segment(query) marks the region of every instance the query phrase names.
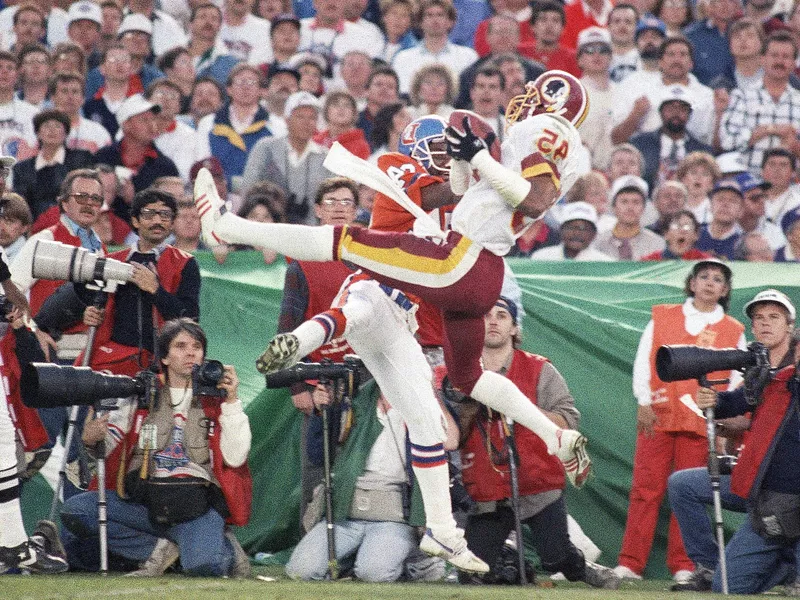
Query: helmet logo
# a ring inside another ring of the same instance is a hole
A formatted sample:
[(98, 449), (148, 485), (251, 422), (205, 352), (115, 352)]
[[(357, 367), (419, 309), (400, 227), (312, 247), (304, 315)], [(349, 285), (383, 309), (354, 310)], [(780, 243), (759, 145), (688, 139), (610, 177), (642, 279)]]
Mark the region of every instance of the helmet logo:
[(545, 80), (541, 87), (541, 95), (544, 102), (546, 112), (562, 115), (566, 112), (566, 103), (570, 97), (571, 87), (569, 81), (560, 77), (552, 77)]
[(419, 120), (412, 121), (404, 130), (403, 129), (401, 143), (408, 145), (413, 145), (417, 142), (416, 135), (417, 131), (420, 125)]

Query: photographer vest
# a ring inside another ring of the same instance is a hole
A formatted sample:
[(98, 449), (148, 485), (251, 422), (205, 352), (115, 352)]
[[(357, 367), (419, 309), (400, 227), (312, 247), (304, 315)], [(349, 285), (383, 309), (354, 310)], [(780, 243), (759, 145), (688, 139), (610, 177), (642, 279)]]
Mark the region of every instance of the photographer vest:
[[(484, 409), (475, 422), (461, 451), (463, 480), (466, 490), (473, 499), (479, 502), (503, 500), (512, 496), (508, 456), (505, 447), (504, 419), (496, 413), (490, 421)], [(548, 454), (545, 442), (528, 429), (514, 422), (514, 432), (519, 458), (519, 492), (522, 497), (565, 488), (565, 476), (563, 466), (557, 457)], [(533, 403), (537, 404), (537, 389), (541, 371), (548, 358), (515, 349), (511, 365), (506, 375)], [(501, 456), (492, 456), (499, 450)]]
[(762, 393), (762, 400), (754, 412), (750, 427), (744, 434), (744, 447), (731, 474), (731, 491), (738, 496), (747, 499), (756, 493), (770, 463), (768, 459), (772, 454), (772, 449), (776, 442), (781, 425), (789, 416), (788, 410), (791, 405), (791, 394), (787, 384), (794, 375), (796, 370), (793, 364), (778, 371)]
[[(692, 335), (686, 331), (683, 305), (656, 305), (652, 307), (653, 330), (653, 338), (650, 356), (650, 380), (652, 407), (658, 418), (654, 430), (665, 432), (689, 432), (704, 437), (706, 436), (706, 423), (704, 418), (698, 415), (682, 402), (681, 398), (687, 395), (693, 402), (700, 384), (694, 379), (666, 383), (660, 380), (655, 368), (655, 356), (661, 345), (689, 344), (705, 348), (736, 348), (745, 326), (726, 314), (719, 322), (704, 328), (698, 335)], [(730, 379), (731, 371), (707, 373), (708, 380)], [(727, 389), (725, 385), (718, 386), (714, 388), (720, 392)]]

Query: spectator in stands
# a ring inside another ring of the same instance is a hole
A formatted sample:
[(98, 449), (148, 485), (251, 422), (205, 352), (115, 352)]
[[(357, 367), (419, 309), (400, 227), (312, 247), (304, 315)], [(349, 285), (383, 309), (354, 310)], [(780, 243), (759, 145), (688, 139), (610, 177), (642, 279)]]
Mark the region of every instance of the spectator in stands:
[(325, 76), (330, 68), (324, 56), (318, 53), (306, 52), (301, 52), (294, 56), (294, 58), (289, 62), (290, 68), (296, 69), (300, 75), (299, 90), (306, 91), (318, 97), (322, 96), (325, 92)]
[(609, 168), (607, 174), (610, 182), (624, 175), (634, 175), (642, 177), (644, 173), (644, 158), (639, 150), (634, 146), (629, 143), (617, 144), (612, 148)]
[(419, 69), (433, 63), (442, 63), (450, 69), (455, 77), (459, 77), (462, 71), (468, 67), (478, 59), (478, 55), (472, 48), (451, 43), (448, 39), (448, 35), (455, 22), (456, 16), (455, 10), (451, 4), (445, 0), (424, 0), (421, 9), (421, 24), (422, 38), (419, 45), (402, 51), (395, 56), (392, 65), (398, 75), (400, 92), (404, 94), (409, 94), (414, 75)]
[[(9, 16), (8, 22), (3, 24), (4, 38), (9, 30), (13, 30), (13, 45), (10, 44), (4, 48), (17, 52), (26, 45), (31, 44), (40, 43), (45, 36), (46, 18), (42, 8), (32, 3), (25, 3), (20, 6), (14, 7), (13, 18), (13, 25)], [(0, 23), (2, 22), (2, 18), (6, 16), (7, 10), (0, 14)]]
[(652, 195), (653, 206), (656, 210), (657, 216), (656, 220), (646, 227), (660, 236), (665, 237), (672, 219), (680, 211), (685, 210), (688, 197), (688, 190), (684, 184), (676, 180), (668, 180), (659, 185), (654, 191)]
[[(564, 491), (566, 485), (563, 469), (547, 452), (543, 442), (524, 427), (513, 423), (514, 448), (512, 457), (504, 416), (480, 406), (477, 413), (461, 420), (463, 447), (461, 451), (462, 474), (465, 489), (477, 504), (466, 520), (465, 537), (478, 556), (493, 568), (490, 573), (480, 578), (460, 573), (460, 582), (502, 581), (497, 563), (507, 537), (514, 529), (515, 516), (509, 503), (513, 497), (508, 460), (518, 460), (519, 512), (516, 516), (532, 530), (534, 546), (544, 570), (550, 573), (562, 572), (569, 581), (582, 581), (593, 587), (616, 590), (622, 581), (610, 569), (586, 560), (583, 554), (570, 540)], [(580, 414), (564, 379), (547, 358), (518, 350), (522, 334), (517, 320), (519, 309), (515, 302), (502, 295), (485, 317), (485, 338), (481, 360), (485, 369), (504, 374), (558, 426), (578, 429)]]
[(410, 89), (410, 106), (409, 111), (413, 118), (429, 115), (437, 115), (447, 120), (454, 109), (452, 104), (455, 99), (456, 85), (450, 69), (446, 65), (434, 63), (421, 68), (414, 74)]
[(30, 44), (21, 49), (18, 54), (18, 68), (19, 76), (17, 97), (33, 105), (40, 110), (51, 107), (51, 103), (48, 96), (48, 83), (52, 74), (51, 57), (46, 48), (40, 44)]
[(270, 70), (267, 81), (267, 86), (263, 93), (263, 97), (268, 113), (268, 125), (274, 136), (285, 135), (286, 131), (286, 123), (283, 116), (287, 99), (294, 93), (300, 90), (301, 75), (296, 69), (288, 67), (277, 67)]
[[(65, 42), (57, 45), (53, 50), (53, 69), (54, 73), (77, 73), (84, 77), (86, 76), (87, 68), (85, 54), (80, 47), (75, 44)], [(104, 53), (108, 46), (103, 49)]]
[(154, 141), (156, 148), (173, 161), (183, 181), (188, 181), (189, 172), (195, 161), (192, 150), (195, 141), (196, 133), (190, 126), (176, 120), (177, 115), (180, 110), (181, 93), (180, 86), (168, 79), (160, 79), (149, 85), (145, 98), (162, 108), (156, 117), (158, 125), (159, 134)]
[(39, 145), (39, 151), (35, 156), (17, 163), (13, 168), (14, 191), (24, 197), (28, 202), (35, 220), (50, 207), (56, 205), (61, 184), (69, 172), (90, 166), (94, 162), (91, 153), (85, 150), (70, 149), (66, 147), (66, 139), (71, 127), (69, 117), (58, 110), (46, 110), (33, 117), (33, 126)]
[(612, 55), (609, 70), (610, 80), (619, 84), (627, 75), (640, 69), (641, 64), (637, 42), (637, 24), (639, 20), (638, 11), (634, 5), (627, 3), (618, 3), (610, 12), (608, 23), (608, 28), (612, 45)]
[[(692, 45), (684, 38), (668, 38), (661, 44), (658, 64), (660, 77), (638, 82), (634, 79), (629, 80), (627, 86), (617, 89), (620, 93), (615, 96), (614, 127), (611, 138), (617, 143), (625, 141), (634, 134), (656, 130), (661, 124), (658, 111), (661, 100), (667, 92), (681, 87), (685, 93), (685, 97), (691, 104), (692, 112), (686, 129), (701, 142), (710, 145), (713, 141), (715, 123), (714, 102), (714, 95), (711, 89), (697, 82), (695, 78), (689, 76), (693, 62)], [(637, 97), (629, 91), (635, 83), (643, 83), (644, 93)]]
[(186, 46), (187, 42), (186, 34), (180, 24), (170, 15), (161, 10), (155, 9), (156, 0), (128, 0), (129, 18), (131, 13), (139, 13), (148, 19), (152, 24), (151, 34), (152, 38), (151, 44), (152, 50), (156, 57), (160, 57), (167, 51), (177, 46)]
[(711, 193), (710, 202), (711, 220), (705, 224), (701, 224), (700, 237), (697, 243), (698, 249), (710, 252), (715, 256), (729, 260), (733, 259), (735, 249), (742, 236), (742, 229), (738, 222), (743, 211), (744, 197), (741, 185), (734, 179), (722, 179), (715, 184)]
[(578, 63), (582, 72), (581, 82), (584, 86), (588, 95), (589, 111), (581, 127), (581, 139), (591, 154), (593, 168), (604, 170), (609, 167), (611, 148), (611, 118), (613, 111), (612, 99), (616, 85), (609, 79), (609, 70), (612, 48), (610, 35), (606, 29), (590, 27), (580, 33), (578, 40)]
[[(154, 80), (164, 76), (164, 74), (150, 63), (152, 52), (153, 29), (155, 24), (143, 15), (136, 13), (130, 13), (123, 19), (118, 32), (118, 39), (128, 50), (131, 56), (131, 72), (138, 75), (141, 80), (141, 85), (145, 88)], [(186, 45), (182, 42), (181, 47)]]
[(335, 141), (340, 143), (344, 148), (365, 161), (370, 156), (370, 147), (364, 136), (364, 132), (355, 126), (358, 115), (357, 106), (353, 97), (347, 91), (335, 91), (326, 95), (321, 116), (327, 128), (315, 134), (313, 141), (325, 148), (330, 148)]
[(745, 233), (735, 251), (735, 260), (739, 260), (751, 262), (773, 262), (775, 259), (775, 251), (770, 247), (769, 242), (763, 234), (756, 232)]
[(730, 51), (734, 61), (734, 86), (742, 90), (755, 89), (760, 87), (764, 74), (762, 49), (765, 38), (761, 23), (747, 18), (741, 18), (731, 24), (727, 34), (730, 41)]
[(259, 181), (269, 180), (279, 185), (284, 191), (287, 197), (287, 220), (291, 223), (315, 224), (315, 216), (311, 210), (313, 199), (321, 183), (330, 174), (322, 165), (327, 151), (313, 141), (320, 109), (319, 101), (307, 92), (301, 91), (290, 96), (286, 103), (284, 115), (287, 126), (287, 136), (262, 139), (254, 146), (247, 159), (242, 178), (242, 185), (245, 189)]
[(99, 150), (95, 157), (95, 161), (114, 166), (124, 166), (133, 173), (131, 179), (134, 190), (138, 192), (147, 188), (159, 177), (170, 175), (178, 177), (179, 173), (173, 161), (164, 155), (155, 147), (154, 142), (159, 133), (156, 115), (161, 110), (159, 105), (149, 102), (140, 94), (135, 94), (123, 102), (117, 113), (122, 133), (120, 141)]
[(269, 21), (252, 14), (254, 0), (224, 0), (222, 25), (219, 35), (228, 55), (251, 64), (256, 65), (270, 62), (272, 58), (269, 43), (271, 26)]
[[(579, 202), (579, 201), (588, 203), (595, 207), (598, 217), (598, 231), (603, 231), (614, 226), (616, 219), (610, 211), (610, 183), (606, 175), (597, 171), (592, 171), (578, 178), (573, 186), (566, 195), (566, 203)], [(557, 218), (559, 209), (563, 209), (563, 206), (556, 206), (548, 213)]]
[(122, 22), (124, 16), (122, 8), (115, 0), (104, 0), (100, 5), (102, 16), (102, 23), (100, 33), (100, 40), (98, 44), (98, 49), (101, 54), (112, 44), (116, 41), (117, 32)]
[[(525, 93), (525, 84), (531, 80), (527, 78), (527, 68), (531, 63), (514, 54), (504, 53), (496, 56), (491, 60), (490, 64), (500, 70), (504, 76), (505, 82), (502, 104), (502, 106), (506, 106), (514, 97)], [(534, 69), (539, 68), (534, 65)]]
[(490, 63), (482, 67), (474, 73), (469, 91), (470, 109), (488, 122), (502, 143), (505, 135), (504, 106), (502, 102), (505, 79), (501, 71)]
[(685, 185), (688, 191), (688, 196), (686, 208), (694, 213), (697, 220), (700, 224), (708, 223), (711, 219), (709, 196), (716, 182), (721, 176), (721, 172), (715, 160), (710, 154), (703, 152), (694, 152), (686, 156), (677, 169), (675, 176), (677, 180)]
[(642, 226), (642, 220), (649, 193), (649, 188), (644, 180), (635, 176), (625, 176), (612, 182), (611, 205), (617, 220), (613, 228), (599, 232), (593, 243), (594, 248), (610, 256), (616, 260), (639, 260), (644, 256), (663, 249), (665, 245), (664, 238)]
[(101, 29), (103, 25), (103, 11), (99, 5), (89, 0), (80, 0), (71, 4), (67, 13), (67, 31), (68, 39), (79, 46), (85, 52), (88, 68), (92, 69), (99, 66), (103, 52), (100, 47), (101, 35)]
[(776, 252), (774, 258), (775, 262), (800, 262), (800, 207), (796, 207), (784, 215), (781, 220), (781, 226), (784, 234), (787, 240), (787, 244)]
[[(372, 14), (369, 18), (365, 18), (370, 3), (369, 0), (343, 0), (343, 16), (345, 21), (358, 25), (362, 28), (362, 43), (364, 48), (379, 48), (383, 43), (385, 38), (381, 30), (375, 22), (376, 15)], [(372, 56), (377, 56), (373, 50)]]
[(400, 135), (408, 124), (413, 120), (405, 105), (401, 103), (395, 103), (384, 107), (377, 113), (375, 126), (372, 131), (371, 146), (375, 149), (368, 160), (376, 163), (378, 156), (387, 152), (399, 152), (398, 146)]
[(381, 19), (385, 40), (382, 51), (377, 57), (390, 64), (398, 52), (416, 45), (418, 41), (414, 34), (412, 26), (414, 25), (416, 8), (415, 4), (409, 0), (386, 0), (380, 3), (381, 13)]
[(744, 233), (756, 232), (763, 234), (768, 241), (773, 252), (786, 244), (786, 240), (779, 225), (767, 220), (765, 214), (765, 207), (767, 194), (770, 184), (759, 177), (753, 175), (748, 172), (744, 172), (735, 178), (742, 188), (744, 199), (743, 210), (738, 222)]
[(373, 70), (367, 83), (366, 105), (359, 115), (356, 126), (364, 131), (373, 151), (377, 148), (372, 144), (372, 131), (376, 116), (381, 109), (398, 101), (399, 95), (399, 79), (394, 70), (389, 67), (378, 67)]
[[(275, 16), (272, 20), (270, 31), (270, 37), (272, 49), (272, 58), (270, 62), (270, 71), (274, 68), (279, 67), (286, 67), (291, 57), (298, 52), (300, 40), (300, 20), (291, 13), (284, 13)], [(270, 72), (266, 74), (269, 76)]]
[(70, 121), (70, 131), (66, 141), (66, 148), (87, 150), (93, 154), (103, 147), (111, 144), (112, 140), (107, 130), (100, 124), (84, 117), (81, 113), (85, 80), (79, 73), (58, 73), (49, 82), (49, 95), (55, 109), (62, 112), (68, 116)]
[(696, 243), (699, 238), (699, 224), (691, 211), (680, 210), (669, 218), (668, 224), (663, 235), (666, 243), (666, 248), (647, 255), (641, 258), (642, 261), (678, 260), (696, 260), (713, 257), (710, 253), (696, 249)]
[(582, 74), (576, 58), (575, 49), (577, 39), (572, 40), (571, 44), (565, 43), (561, 33), (565, 31), (566, 24), (565, 7), (556, 0), (541, 0), (534, 3), (531, 18), (531, 22), (535, 40), (533, 50), (527, 54), (531, 58), (541, 63), (549, 70), (556, 69), (566, 71), (578, 77)]
[(178, 198), (177, 211), (172, 229), (173, 238), (170, 243), (175, 247), (185, 252), (192, 253), (199, 250), (207, 250), (200, 238), (201, 229), (199, 213), (191, 200), (184, 201)]
[(693, 71), (702, 84), (707, 85), (718, 75), (732, 76), (734, 69), (734, 64), (727, 35), (728, 28), (732, 21), (739, 16), (742, 4), (739, 0), (703, 0), (699, 3), (707, 18), (691, 24), (685, 30), (685, 34), (692, 44), (695, 50), (695, 60)]
[(222, 85), (226, 84), (233, 68), (241, 60), (237, 56), (228, 54), (220, 36), (223, 16), (221, 10), (215, 5), (211, 3), (203, 3), (193, 10), (189, 25), (190, 38), (187, 47), (192, 58), (195, 72), (198, 77), (210, 77)]
[(591, 26), (606, 27), (610, 12), (613, 7), (613, 3), (609, 0), (589, 0), (584, 3), (573, 3), (566, 6), (564, 23), (565, 27), (561, 37), (561, 44), (568, 48), (575, 49), (577, 44), (577, 39), (579, 32)]
[(198, 124), (202, 118), (216, 113), (221, 109), (227, 97), (224, 88), (215, 80), (209, 77), (202, 77), (195, 80), (192, 90), (189, 105), (189, 112), (184, 122), (196, 129)]
[(561, 225), (560, 234), (562, 240), (560, 244), (539, 249), (530, 256), (532, 260), (561, 260), (565, 259), (583, 261), (613, 261), (613, 258), (595, 249), (591, 245), (597, 234), (597, 212), (593, 205), (579, 201), (566, 204), (562, 209), (560, 215), (560, 221)]
[(658, 18), (665, 23), (668, 37), (673, 37), (682, 35), (682, 31), (688, 26), (693, 23), (693, 14), (694, 6), (686, 0), (657, 0), (652, 12)]
[[(762, 85), (750, 90), (734, 89), (727, 109), (722, 117), (719, 134), (721, 147), (725, 151), (740, 151), (746, 156), (748, 168), (755, 171), (761, 166), (765, 151), (780, 145), (794, 151), (800, 148), (797, 135), (800, 130), (800, 91), (789, 86), (789, 78), (793, 71), (799, 47), (790, 33), (783, 31), (770, 34), (763, 48), (765, 70)], [(730, 3), (734, 0), (714, 0)]]
[(15, 90), (18, 74), (16, 57), (10, 52), (0, 51), (0, 114), (4, 116), (0, 130), (0, 145), (3, 149), (3, 153), (18, 160), (22, 160), (35, 154), (36, 140), (32, 119), (38, 111), (36, 107), (16, 97)]
[[(659, 509), (666, 489), (668, 475), (675, 470), (705, 465), (708, 453), (705, 419), (700, 419), (684, 402), (684, 395), (697, 399), (699, 384), (694, 380), (665, 383), (657, 377), (655, 369), (655, 351), (663, 344), (676, 343), (718, 348), (744, 348), (746, 342), (742, 324), (725, 314), (729, 303), (733, 275), (729, 267), (717, 259), (705, 259), (695, 264), (686, 280), (685, 291), (687, 298), (683, 304), (653, 306), (652, 317), (641, 337), (633, 367), (633, 392), (638, 403), (637, 422), (638, 433), (634, 458), (634, 469), (626, 527), (616, 573), (626, 579), (642, 579), (656, 528)], [(683, 546), (675, 517), (670, 520), (667, 556), (667, 565), (676, 582), (687, 581), (694, 567)], [(730, 390), (742, 381), (735, 370), (724, 374), (731, 377)]]
[[(299, 51), (308, 51), (322, 55), (325, 59), (329, 68), (335, 67), (345, 54), (350, 50), (363, 47), (361, 41), (369, 36), (369, 32), (358, 24), (347, 21), (344, 17), (344, 2), (337, 0), (313, 0), (316, 16), (305, 17), (298, 15), (301, 19)], [(376, 55), (379, 51), (379, 47), (367, 49)], [(332, 72), (325, 75), (333, 75)]]
[[(496, 9), (495, 15), (479, 23), (475, 33), (474, 39), (463, 45), (473, 46), (480, 57), (484, 57), (491, 53), (508, 52), (522, 55), (529, 58), (535, 44), (535, 36), (532, 25), (532, 8), (529, 2), (524, 2), (520, 0), (505, 1), (493, 5)], [(511, 23), (516, 31), (511, 31), (505, 26), (501, 30), (510, 36), (502, 44), (504, 49), (497, 49), (493, 44), (492, 36), (497, 34), (491, 32), (493, 21), (496, 16), (509, 17), (513, 20)]]
[(231, 102), (212, 115), (206, 116), (198, 123), (195, 160), (201, 160), (213, 155), (221, 161), (230, 187), (232, 177), (242, 175), (248, 155), (258, 142), (264, 138), (272, 137), (272, 133), (267, 124), (268, 114), (259, 104), (261, 89), (261, 73), (258, 68), (241, 62), (235, 66), (230, 73), (227, 83), (227, 92)]
[(652, 132), (640, 133), (631, 138), (630, 143), (640, 150), (645, 159), (644, 178), (650, 186), (658, 185), (667, 180), (674, 178), (680, 163), (691, 152), (713, 152), (712, 147), (699, 140), (686, 130), (693, 111), (692, 96), (684, 86), (671, 86), (665, 90), (658, 107), (661, 123), (660, 128)]
[(772, 148), (764, 153), (762, 164), (762, 178), (771, 185), (767, 190), (767, 198), (765, 208), (765, 213), (768, 220), (779, 225), (784, 215), (791, 210), (800, 205), (800, 189), (795, 183), (797, 163), (797, 158), (795, 154), (785, 148)]
[(351, 50), (345, 54), (341, 61), (339, 77), (332, 85), (333, 88), (342, 88), (349, 92), (360, 105), (364, 105), (365, 101), (367, 83), (370, 74), (373, 67), (371, 58), (368, 53), (363, 50)]
[(195, 72), (192, 58), (187, 48), (181, 47), (177, 47), (164, 54), (158, 61), (158, 68), (163, 71), (168, 79), (177, 85), (181, 93), (179, 114), (189, 113), (191, 92), (197, 78)]
[(33, 222), (31, 211), (25, 199), (19, 195), (12, 192), (4, 192), (0, 200), (0, 239), (0, 244), (6, 261), (11, 263), (25, 244), (27, 235)]
[[(93, 97), (84, 103), (83, 112), (86, 118), (101, 124), (113, 139), (120, 127), (116, 115), (123, 102), (128, 96), (131, 82), (130, 75), (132, 66), (130, 54), (126, 48), (120, 44), (115, 44), (105, 51), (102, 62), (97, 72), (103, 80), (102, 86)], [(87, 87), (91, 85), (87, 80)]]

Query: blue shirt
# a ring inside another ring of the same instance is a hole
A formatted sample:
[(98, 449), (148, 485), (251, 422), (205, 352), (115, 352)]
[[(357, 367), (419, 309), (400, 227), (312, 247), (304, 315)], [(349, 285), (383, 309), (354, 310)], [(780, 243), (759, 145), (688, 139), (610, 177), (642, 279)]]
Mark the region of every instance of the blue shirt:
[(487, 19), (493, 15), (488, 0), (454, 0), (453, 3), (457, 13), (457, 18), (453, 28), (449, 34), (449, 38), (452, 43), (474, 48), (474, 37), (478, 26), (482, 21)]
[(700, 235), (695, 247), (699, 250), (710, 252), (719, 257), (723, 257), (729, 260), (733, 260), (735, 249), (742, 236), (740, 232), (733, 234), (722, 240), (712, 238), (709, 232), (709, 224), (702, 224), (700, 230)]
[(95, 252), (102, 248), (102, 243), (91, 228), (84, 228), (71, 219), (65, 214), (63, 214), (64, 219), (66, 220), (75, 234), (81, 241), (81, 246), (86, 249)]
[(694, 47), (694, 67), (693, 72), (700, 82), (707, 86), (717, 75), (723, 75), (735, 81), (735, 64), (731, 54), (727, 37), (708, 21), (694, 23), (684, 28), (684, 34)]

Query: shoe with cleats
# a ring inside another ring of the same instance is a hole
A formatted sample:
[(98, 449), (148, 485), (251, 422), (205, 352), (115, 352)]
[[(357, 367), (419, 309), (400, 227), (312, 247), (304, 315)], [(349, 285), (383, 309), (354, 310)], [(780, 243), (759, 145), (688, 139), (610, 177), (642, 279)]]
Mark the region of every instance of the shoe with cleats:
[(490, 572), (489, 566), (469, 549), (461, 529), (456, 529), (454, 534), (450, 536), (434, 536), (428, 528), (419, 545), (420, 550), (430, 555), (442, 558), (459, 570), (464, 572), (481, 574)]
[(277, 334), (269, 343), (263, 354), (257, 359), (256, 364), (257, 370), (261, 373), (267, 375), (295, 365), (302, 358), (298, 355), (299, 345), (299, 339), (292, 333)]

